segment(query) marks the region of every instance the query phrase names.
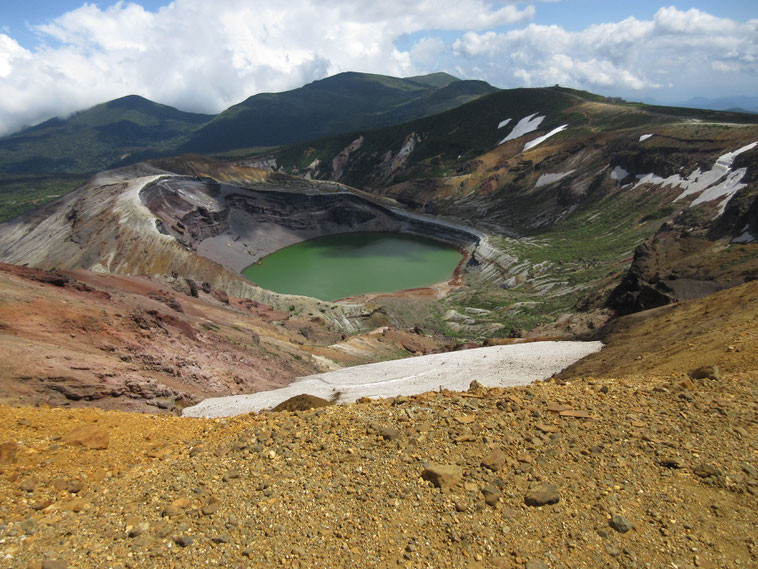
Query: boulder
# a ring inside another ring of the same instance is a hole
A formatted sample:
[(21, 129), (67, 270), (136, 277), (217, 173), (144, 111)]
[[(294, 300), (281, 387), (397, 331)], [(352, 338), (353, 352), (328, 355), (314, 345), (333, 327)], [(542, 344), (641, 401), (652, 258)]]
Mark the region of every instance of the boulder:
[(430, 464), (422, 471), (422, 479), (432, 482), (435, 487), (440, 488), (443, 492), (447, 492), (459, 483), (462, 478), (463, 473), (461, 467), (456, 465)]
[(109, 434), (106, 429), (93, 425), (84, 425), (77, 428), (65, 435), (63, 439), (65, 443), (75, 446), (83, 446), (90, 449), (107, 449), (109, 445)]

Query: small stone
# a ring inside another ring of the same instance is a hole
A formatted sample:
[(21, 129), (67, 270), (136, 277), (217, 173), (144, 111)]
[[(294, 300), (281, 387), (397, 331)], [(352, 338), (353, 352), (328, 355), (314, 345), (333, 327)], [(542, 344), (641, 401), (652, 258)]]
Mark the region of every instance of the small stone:
[(37, 527), (37, 523), (35, 519), (31, 518), (27, 518), (20, 523), (20, 526), (26, 536), (34, 535), (36, 531)]
[(147, 532), (150, 526), (148, 522), (141, 522), (131, 529), (127, 534), (129, 538), (135, 538), (141, 536)]
[(187, 547), (193, 543), (194, 542), (194, 538), (192, 536), (188, 536), (184, 535), (185, 536), (178, 536), (174, 538), (174, 542), (181, 547)]
[(604, 547), (606, 552), (609, 556), (615, 557), (619, 556), (621, 553), (620, 549), (615, 545), (611, 543), (606, 543)]
[(697, 476), (701, 478), (714, 477), (718, 477), (721, 475), (721, 471), (714, 466), (706, 463), (701, 463), (693, 468), (693, 473)]
[(20, 485), (20, 489), (27, 492), (33, 492), (35, 489), (36, 485), (34, 481), (30, 478), (27, 478), (22, 481)]
[(476, 393), (480, 392), (484, 390), (484, 386), (477, 380), (473, 380), (470, 384), (468, 390), (471, 393)]
[(677, 457), (664, 457), (659, 460), (659, 464), (665, 468), (678, 469), (682, 468), (683, 465), (681, 460)]
[(553, 484), (545, 482), (541, 482), (531, 486), (524, 499), (526, 505), (531, 506), (540, 506), (558, 503), (560, 499), (557, 486)]
[(170, 504), (163, 510), (162, 514), (165, 518), (165, 516), (174, 517), (180, 514), (183, 509), (190, 505), (190, 500), (184, 498), (180, 498), (175, 500)]
[(168, 536), (172, 531), (171, 527), (168, 523), (162, 522), (154, 526), (152, 533), (157, 537), (162, 539)]
[(688, 374), (690, 378), (695, 379), (703, 379), (720, 380), (720, 372), (718, 366), (713, 365), (711, 366), (704, 366), (691, 370)]
[(226, 481), (238, 479), (241, 477), (241, 473), (237, 470), (230, 470), (224, 475), (223, 480)]
[(18, 444), (14, 441), (4, 442), (5, 443), (0, 444), (0, 465), (9, 464), (13, 463), (15, 459), (18, 448)]
[(489, 484), (482, 488), (482, 493), (484, 497), (486, 504), (495, 508), (502, 494), (501, 490), (496, 486), (492, 484)]
[(476, 418), (472, 416), (468, 415), (459, 415), (453, 417), (455, 421), (456, 421), (461, 424), (470, 424), (476, 421)]
[(52, 504), (52, 500), (48, 499), (44, 499), (37, 502), (32, 503), (30, 507), (34, 510), (37, 511), (43, 510)]
[(281, 403), (272, 409), (274, 411), (305, 411), (328, 406), (332, 404), (330, 401), (319, 397), (307, 394), (301, 394), (292, 397)]
[(579, 418), (591, 418), (591, 415), (587, 411), (581, 410), (571, 409), (567, 409), (559, 412), (560, 417)]
[(444, 492), (448, 491), (456, 485), (462, 478), (462, 468), (455, 465), (431, 464), (422, 471), (422, 479), (432, 482), (433, 485), (439, 488)]
[(68, 569), (68, 562), (61, 560), (51, 560), (49, 559), (42, 562), (42, 569)]
[(500, 470), (504, 465), (506, 461), (506, 456), (504, 452), (500, 449), (495, 449), (486, 457), (482, 460), (481, 465), (486, 468), (494, 472)]
[(401, 431), (397, 429), (391, 427), (385, 426), (375, 426), (374, 428), (381, 437), (386, 440), (390, 441), (394, 441), (399, 439), (402, 435)]
[(219, 507), (219, 503), (217, 502), (212, 502), (202, 508), (202, 513), (207, 516), (213, 515), (214, 514), (218, 511)]
[(544, 562), (540, 560), (534, 559), (529, 559), (526, 564), (526, 569), (550, 569), (548, 565)]
[(522, 453), (517, 456), (517, 462), (525, 464), (529, 464), (533, 463), (533, 459), (531, 455), (527, 453)]
[(745, 438), (745, 439), (749, 438), (750, 435), (746, 428), (739, 426), (737, 426), (733, 429), (735, 433), (737, 433), (741, 438)]
[(109, 434), (107, 430), (93, 425), (84, 425), (73, 430), (63, 437), (64, 442), (73, 446), (83, 446), (90, 449), (107, 449), (109, 445)]
[(73, 499), (67, 503), (62, 507), (62, 510), (67, 511), (72, 511), (78, 513), (83, 511), (89, 508), (89, 504), (82, 499), (77, 497)]
[(628, 519), (621, 515), (616, 514), (612, 516), (609, 523), (610, 527), (617, 531), (621, 533), (625, 533), (631, 530), (632, 526)]

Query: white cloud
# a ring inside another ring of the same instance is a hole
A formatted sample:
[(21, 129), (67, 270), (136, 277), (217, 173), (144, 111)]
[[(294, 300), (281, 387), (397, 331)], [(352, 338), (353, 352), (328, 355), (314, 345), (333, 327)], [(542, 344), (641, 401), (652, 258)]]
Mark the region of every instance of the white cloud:
[(217, 112), (257, 92), (286, 90), (348, 69), (404, 76), (419, 72), (414, 56), (422, 66), (446, 46), (432, 39), (420, 39), (412, 53), (398, 50), (393, 43), (400, 36), (428, 30), (479, 30), (521, 22), (535, 14), (532, 6), (520, 8), (510, 3), (496, 5), (480, 0), (423, 0), (409, 4), (402, 0), (293, 0), (278, 4), (263, 0), (177, 0), (153, 13), (134, 3), (119, 2), (104, 8), (89, 3), (46, 24), (34, 28), (43, 44), (32, 53), (22, 49), (10, 36), (0, 36), (0, 135), (58, 114), (64, 114), (133, 92), (187, 110)]
[(0, 78), (5, 78), (11, 73), (14, 67), (14, 63), (17, 60), (29, 59), (30, 53), (19, 45), (15, 40), (4, 34), (0, 34)]
[(670, 7), (659, 9), (652, 20), (645, 21), (629, 18), (620, 22), (593, 25), (575, 33), (556, 26), (531, 25), (502, 33), (489, 31), (464, 33), (453, 45), (454, 52), (469, 64), (459, 64), (464, 69), (475, 66), (485, 69), (485, 79), (501, 86), (537, 86), (558, 83), (563, 85), (589, 89), (618, 90), (629, 92), (672, 85), (681, 87), (695, 82), (708, 83), (704, 70), (710, 68), (721, 73), (733, 73), (755, 86), (758, 73), (758, 22), (740, 23), (716, 17), (695, 9), (684, 11)]
[(425, 65), (430, 65), (435, 63), (446, 48), (445, 44), (441, 39), (432, 37), (424, 37), (415, 43), (410, 50), (410, 56), (412, 61)]
[[(277, 5), (266, 0), (177, 0), (153, 13), (129, 2), (87, 4), (35, 29), (41, 44), (29, 52), (8, 35), (0, 34), (0, 134), (131, 93), (186, 110), (215, 113), (257, 92), (286, 90), (335, 73), (353, 70), (404, 76), (446, 70), (465, 78), (483, 79), (502, 87), (559, 83), (592, 90), (635, 90), (709, 82), (724, 84), (734, 80), (755, 87), (758, 74), (758, 19), (739, 24), (698, 10), (659, 9), (651, 20), (632, 19), (595, 25), (580, 31), (567, 31), (561, 27), (526, 24), (535, 14), (535, 6), (506, 1), (468, 0), (382, 0), (292, 0)], [(407, 50), (398, 48), (395, 41), (411, 35), (415, 41)]]

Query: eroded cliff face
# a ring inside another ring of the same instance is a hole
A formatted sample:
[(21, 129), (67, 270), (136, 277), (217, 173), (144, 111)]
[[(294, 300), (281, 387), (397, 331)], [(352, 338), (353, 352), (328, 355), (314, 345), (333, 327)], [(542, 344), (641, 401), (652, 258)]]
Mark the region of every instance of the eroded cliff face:
[[(212, 197), (218, 192), (218, 184), (192, 177), (182, 177), (167, 171), (143, 164), (97, 175), (80, 188), (43, 208), (2, 224), (0, 231), (0, 258), (3, 262), (46, 269), (83, 269), (97, 272), (152, 276), (171, 284), (188, 280), (208, 283), (213, 290), (221, 290), (230, 296), (255, 300), (280, 308), (296, 305), (311, 310), (314, 300), (278, 294), (258, 287), (237, 273), (226, 268), (212, 257), (199, 254), (192, 248), (225, 230), (229, 211)], [(329, 305), (318, 317), (327, 320), (338, 329), (348, 332), (360, 330), (368, 325), (373, 310), (358, 304)], [(160, 184), (170, 180), (177, 181), (176, 191), (168, 191)], [(141, 198), (141, 191), (147, 187), (151, 188), (144, 203)], [(147, 204), (156, 208), (155, 214)]]
[(370, 198), (360, 192), (335, 183), (309, 182), (273, 175), (267, 181), (258, 173), (226, 171), (212, 178), (195, 169), (192, 175), (178, 174), (150, 165), (144, 164), (99, 174), (78, 190), (36, 212), (30, 213), (2, 225), (0, 236), (0, 261), (49, 269), (82, 269), (105, 273), (152, 276), (176, 283), (188, 280), (204, 283), (231, 296), (254, 299), (279, 308), (302, 306), (345, 332), (357, 331), (376, 324), (374, 307), (356, 303), (331, 304), (302, 297), (282, 295), (259, 288), (239, 274), (241, 270), (261, 257), (294, 242), (335, 233), (365, 231), (383, 231), (413, 234), (432, 238), (460, 249), (470, 261), (469, 268), (498, 282), (514, 260), (488, 245), (487, 236), (471, 228), (409, 213), (380, 198)]
[(161, 179), (145, 186), (140, 195), (142, 201), (159, 220), (159, 229), (184, 246), (234, 271), (238, 272), (262, 257), (292, 243), (320, 236), (347, 232), (380, 231), (413, 234), (431, 238), (455, 246), (471, 260), (470, 268), (480, 271), (489, 269), (487, 274), (493, 279), (499, 279), (514, 260), (487, 245), (487, 237), (474, 229), (410, 213), (365, 197), (342, 186), (316, 186), (296, 190), (268, 185), (249, 185), (245, 187), (218, 183), (211, 179), (174, 177)]

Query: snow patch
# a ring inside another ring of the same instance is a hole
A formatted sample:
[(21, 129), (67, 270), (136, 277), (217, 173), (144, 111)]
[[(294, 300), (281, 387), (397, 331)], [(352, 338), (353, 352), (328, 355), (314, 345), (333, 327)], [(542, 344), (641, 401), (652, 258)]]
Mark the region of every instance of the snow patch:
[(545, 118), (545, 116), (537, 116), (537, 112), (533, 114), (523, 118), (518, 122), (507, 136), (498, 143), (498, 145), (502, 144), (507, 141), (515, 139), (536, 130)]
[(561, 126), (554, 129), (548, 133), (529, 142), (524, 145), (523, 151), (526, 151), (540, 144), (552, 136), (565, 130), (569, 126), (565, 124)]
[(508, 119), (505, 119), (499, 123), (497, 128), (499, 129), (507, 125), (512, 119), (510, 118), (506, 118)]
[(553, 183), (558, 181), (572, 174), (575, 170), (573, 169), (567, 172), (557, 173), (552, 173), (542, 174), (537, 181), (534, 188), (539, 188)]
[(758, 237), (757, 239), (749, 230), (749, 226), (746, 225), (743, 229), (743, 233), (739, 236), (733, 239), (732, 243), (744, 244), (749, 243), (754, 243), (758, 241)]
[(740, 183), (747, 172), (746, 167), (731, 171), (734, 160), (737, 156), (758, 146), (757, 141), (719, 157), (711, 169), (704, 172), (698, 168), (690, 174), (686, 179), (676, 174), (663, 178), (652, 173), (641, 175), (637, 175), (638, 181), (634, 188), (644, 184), (652, 184), (683, 188), (683, 192), (673, 200), (675, 202), (694, 194), (701, 193), (690, 205), (695, 205), (721, 198), (718, 215), (723, 214), (726, 204), (733, 195), (748, 184)]
[(728, 201), (736, 193), (748, 185), (740, 182), (747, 172), (747, 168), (741, 168), (728, 174), (726, 179), (720, 183), (704, 190), (690, 205), (695, 205), (709, 201), (715, 200), (723, 197), (724, 198), (719, 205), (719, 215), (723, 214)]
[(628, 177), (629, 173), (622, 167), (617, 165), (610, 174), (611, 178), (617, 181), (621, 181)]
[(654, 135), (652, 134), (645, 134), (641, 136), (640, 135), (639, 142), (642, 142), (652, 137)]
[(473, 376), (486, 386), (499, 387), (527, 384), (547, 378), (585, 356), (601, 350), (602, 342), (543, 341), (531, 343), (489, 347), (430, 355), (352, 367), (300, 378), (284, 388), (251, 394), (207, 399), (197, 405), (183, 409), (182, 416), (205, 417), (222, 417), (270, 408), (296, 395), (306, 393), (328, 399), (339, 394), (339, 402), (351, 402), (363, 397), (392, 397), (417, 394), (442, 388), (463, 391), (467, 389)]

